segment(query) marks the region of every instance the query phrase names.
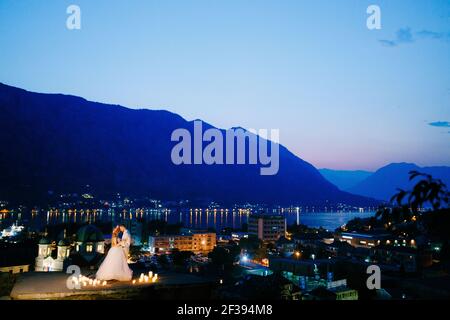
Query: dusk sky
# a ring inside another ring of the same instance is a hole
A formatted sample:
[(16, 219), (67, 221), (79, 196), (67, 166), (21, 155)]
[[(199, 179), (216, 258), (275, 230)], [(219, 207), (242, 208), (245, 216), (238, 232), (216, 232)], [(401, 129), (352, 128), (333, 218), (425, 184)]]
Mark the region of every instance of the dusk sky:
[[(73, 94), (91, 100), (136, 108), (165, 109), (179, 114), (188, 120), (201, 119), (221, 128), (240, 126), (247, 128), (279, 128), (280, 142), (301, 158), (320, 168), (373, 170), (392, 162), (413, 162), (419, 165), (450, 165), (450, 1), (378, 0), (313, 1), (283, 0), (161, 0), (157, 1), (63, 0), (35, 1), (0, 0), (0, 82), (37, 92)], [(66, 7), (76, 3), (81, 9), (81, 30), (66, 29)], [(370, 30), (366, 27), (367, 7), (373, 3), (381, 7), (381, 30)]]

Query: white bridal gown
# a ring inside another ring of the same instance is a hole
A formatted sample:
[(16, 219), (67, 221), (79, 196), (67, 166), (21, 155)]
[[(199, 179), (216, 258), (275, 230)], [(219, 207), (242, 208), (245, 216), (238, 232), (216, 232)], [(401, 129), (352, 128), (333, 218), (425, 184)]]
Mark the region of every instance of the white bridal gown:
[(131, 280), (132, 276), (132, 271), (129, 267), (125, 255), (123, 248), (117, 245), (110, 248), (107, 255), (98, 270), (96, 274), (96, 279), (101, 280), (112, 280), (127, 281)]

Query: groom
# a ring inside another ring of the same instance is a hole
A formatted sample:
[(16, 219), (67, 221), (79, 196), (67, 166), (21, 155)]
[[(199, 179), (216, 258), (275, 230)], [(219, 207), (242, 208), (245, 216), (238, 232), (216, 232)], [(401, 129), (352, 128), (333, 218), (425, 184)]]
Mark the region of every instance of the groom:
[(124, 224), (120, 224), (119, 226), (121, 233), (122, 231), (122, 236), (120, 241), (120, 245), (123, 249), (126, 257), (128, 259), (129, 250), (131, 243), (131, 237), (128, 230), (126, 228)]

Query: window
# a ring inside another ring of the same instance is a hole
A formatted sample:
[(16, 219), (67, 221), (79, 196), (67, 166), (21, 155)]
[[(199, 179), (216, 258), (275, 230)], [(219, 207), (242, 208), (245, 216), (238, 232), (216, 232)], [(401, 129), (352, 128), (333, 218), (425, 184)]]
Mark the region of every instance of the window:
[(93, 245), (91, 244), (87, 244), (86, 247), (86, 252), (92, 252), (93, 249)]
[(98, 244), (97, 247), (97, 252), (102, 252), (103, 250), (103, 245), (102, 244)]

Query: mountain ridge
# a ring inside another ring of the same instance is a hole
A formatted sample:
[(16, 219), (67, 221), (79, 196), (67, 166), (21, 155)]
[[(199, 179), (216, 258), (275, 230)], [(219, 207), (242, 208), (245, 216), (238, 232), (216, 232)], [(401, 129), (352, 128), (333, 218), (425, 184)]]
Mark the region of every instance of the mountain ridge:
[[(193, 121), (188, 121), (179, 115), (166, 110), (131, 109), (118, 105), (93, 102), (72, 95), (35, 93), (0, 83), (0, 111), (8, 121), (4, 121), (0, 137), (0, 145), (9, 145), (8, 152), (4, 152), (0, 158), (0, 197), (34, 201), (42, 200), (50, 190), (59, 193), (72, 192), (88, 184), (100, 195), (113, 194), (117, 192), (128, 193), (136, 196), (151, 195), (155, 197), (175, 199), (186, 198), (205, 198), (223, 202), (257, 202), (283, 204), (345, 203), (357, 206), (374, 205), (377, 201), (343, 192), (329, 182), (310, 164), (295, 155), (280, 144), (280, 172), (274, 176), (259, 176), (259, 165), (223, 165), (219, 166), (197, 165), (176, 166), (170, 160), (170, 152), (174, 144), (169, 138), (174, 129), (184, 128), (193, 133)], [(204, 122), (204, 127), (214, 127)]]
[(326, 179), (335, 185), (342, 190), (346, 190), (354, 186), (372, 174), (373, 172), (362, 170), (337, 170), (325, 168), (321, 168), (319, 171)]
[(450, 167), (446, 166), (429, 166), (421, 167), (413, 163), (403, 162), (399, 162), (397, 163), (391, 163), (377, 170), (371, 175), (356, 185), (348, 189), (349, 192), (374, 198), (387, 201), (396, 193), (398, 189), (411, 189), (415, 182), (416, 181), (409, 181), (409, 172), (414, 170), (423, 173), (430, 174), (435, 178), (441, 179), (446, 185), (450, 187)]

